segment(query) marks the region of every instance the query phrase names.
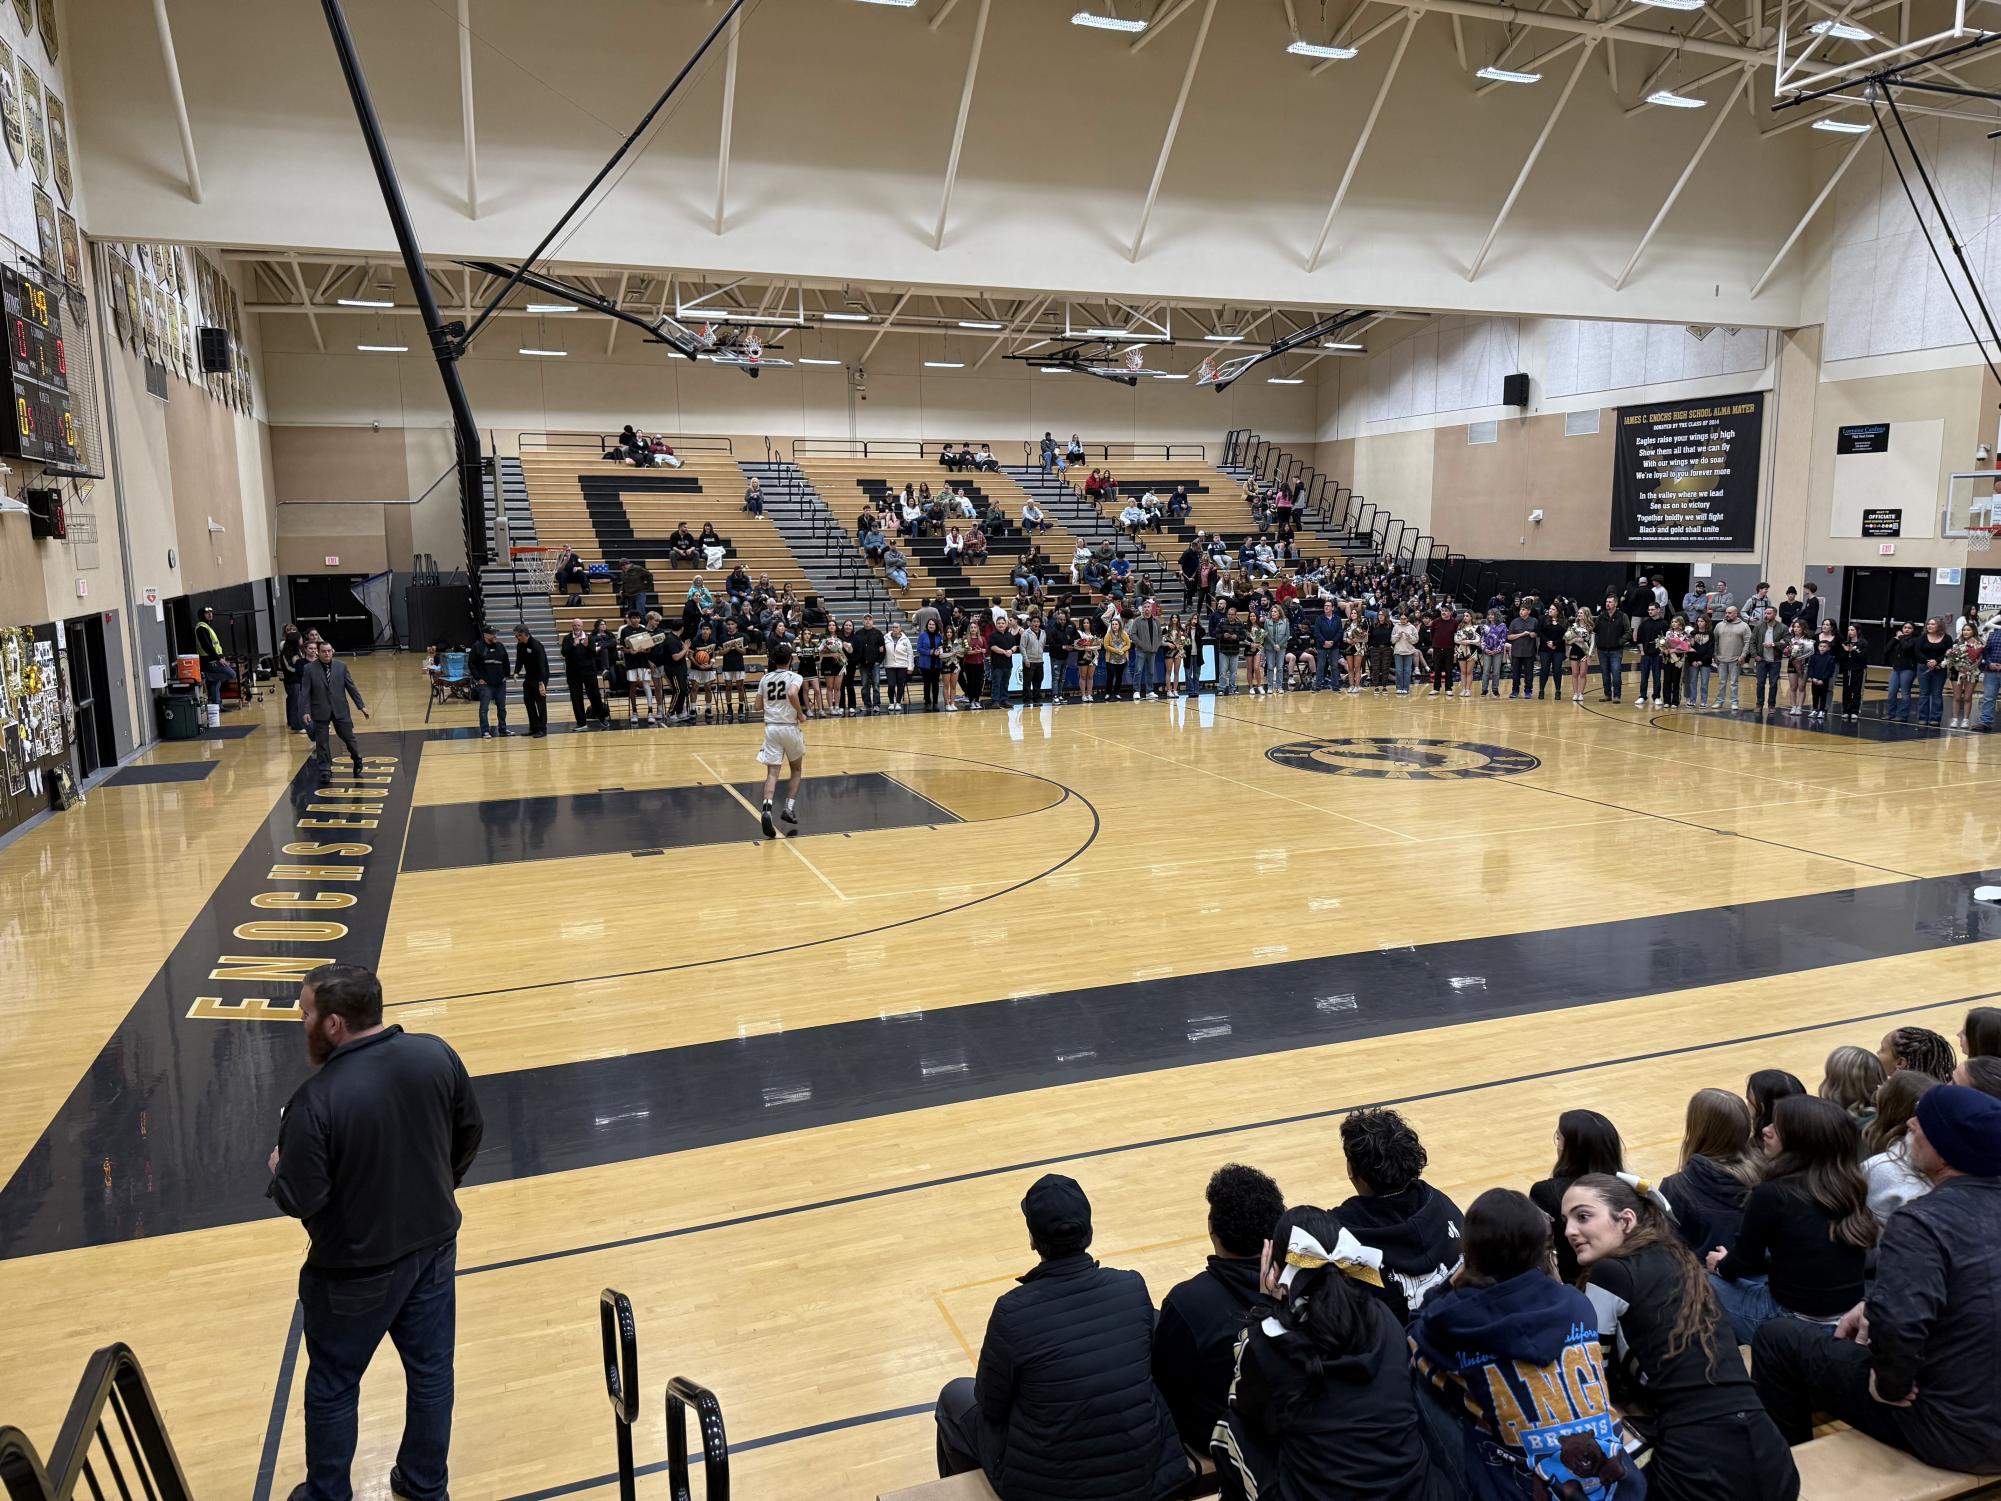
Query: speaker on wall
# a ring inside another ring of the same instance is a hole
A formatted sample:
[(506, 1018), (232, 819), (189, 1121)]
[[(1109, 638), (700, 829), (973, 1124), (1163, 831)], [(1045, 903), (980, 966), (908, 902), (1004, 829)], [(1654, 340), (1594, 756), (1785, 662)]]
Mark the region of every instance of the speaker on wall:
[(29, 510), (31, 538), (39, 539), (61, 539), (67, 536), (66, 517), (60, 490), (51, 488), (29, 488), (22, 491), (22, 498)]
[(1503, 404), (1519, 408), (1525, 408), (1529, 402), (1529, 378), (1526, 373), (1519, 372), (1504, 376), (1503, 387)]
[(198, 329), (198, 345), (200, 369), (205, 374), (218, 374), (227, 373), (232, 369), (229, 331), (225, 328), (204, 326)]

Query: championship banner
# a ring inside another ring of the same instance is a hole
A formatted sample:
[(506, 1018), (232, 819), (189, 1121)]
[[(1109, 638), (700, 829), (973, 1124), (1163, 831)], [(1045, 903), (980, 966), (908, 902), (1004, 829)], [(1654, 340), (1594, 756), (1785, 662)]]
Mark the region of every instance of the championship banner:
[(1677, 402), (1619, 409), (1609, 548), (1616, 550), (1750, 551), (1754, 548), (1762, 434), (1763, 392), (1701, 402)]

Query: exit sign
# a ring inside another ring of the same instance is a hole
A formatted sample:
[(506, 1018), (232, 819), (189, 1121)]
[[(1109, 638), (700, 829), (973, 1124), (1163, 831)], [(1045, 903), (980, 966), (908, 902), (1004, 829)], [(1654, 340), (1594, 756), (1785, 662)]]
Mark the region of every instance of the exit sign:
[(331, 568), (340, 566), (340, 558), (337, 556), (329, 555), (324, 558), (324, 566)]

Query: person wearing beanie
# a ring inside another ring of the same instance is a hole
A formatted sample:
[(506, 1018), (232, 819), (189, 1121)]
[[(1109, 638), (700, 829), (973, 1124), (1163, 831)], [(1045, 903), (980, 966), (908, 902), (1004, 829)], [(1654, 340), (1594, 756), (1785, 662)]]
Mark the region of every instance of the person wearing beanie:
[(1931, 1191), (1893, 1211), (1883, 1225), (1875, 1280), (1865, 1301), (1847, 1312), (1833, 1331), (1795, 1320), (1773, 1320), (1761, 1326), (1754, 1341), (1753, 1378), (1768, 1411), (1790, 1444), (1810, 1440), (1815, 1414), (1822, 1411), (1937, 1468), (1984, 1475), (2001, 1474), (2001, 1385), (1992, 1378), (1993, 1335), (2001, 1325), (2001, 1100), (1962, 1085), (1941, 1085), (1923, 1093), (1909, 1127), (1909, 1163), (1932, 1184)]
[(1039, 1263), (995, 1303), (984, 1337), (976, 1377), (953, 1379), (941, 1392), (935, 1411), (940, 1478), (980, 1468), (1002, 1501), (1156, 1501), (1178, 1494), (1192, 1474), (1168, 1407), (1151, 1378), (1155, 1310), (1140, 1273), (1101, 1266), (1087, 1254), (1092, 1237), (1091, 1206), (1082, 1188), (1069, 1177), (1048, 1173), (1032, 1185), (1020, 1205)]

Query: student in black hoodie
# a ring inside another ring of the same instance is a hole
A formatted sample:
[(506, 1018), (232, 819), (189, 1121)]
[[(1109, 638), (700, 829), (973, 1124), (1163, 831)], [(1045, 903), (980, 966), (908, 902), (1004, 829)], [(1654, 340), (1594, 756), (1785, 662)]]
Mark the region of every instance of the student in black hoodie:
[(1269, 1304), (1237, 1341), (1227, 1421), (1217, 1429), (1213, 1446), (1223, 1497), (1281, 1501), (1450, 1501), (1449, 1481), (1433, 1464), (1421, 1427), (1419, 1398), (1409, 1379), (1408, 1348), (1403, 1329), (1366, 1284), (1378, 1274), (1368, 1253), (1324, 1211), (1302, 1206), (1286, 1211), (1262, 1250), (1258, 1285)]
[(1415, 1131), (1392, 1109), (1358, 1111), (1344, 1118), (1340, 1128), (1348, 1178), (1357, 1192), (1334, 1212), (1362, 1244), (1381, 1253), (1384, 1289), (1403, 1303), (1405, 1323), (1419, 1311), (1429, 1293), (1443, 1286), (1460, 1258), (1462, 1215), (1451, 1199), (1421, 1179), (1429, 1158)]
[(1795, 1501), (1800, 1482), (1785, 1441), (1763, 1409), (1700, 1263), (1676, 1233), (1662, 1204), (1619, 1176), (1592, 1174), (1578, 1178), (1563, 1195), (1564, 1235), (1584, 1273), (1584, 1290), (1594, 1307), (1613, 1394), (1628, 1422), (1651, 1435), (1653, 1451), (1646, 1470), (1649, 1494), (1657, 1501)]
[(1723, 1089), (1702, 1089), (1693, 1094), (1687, 1107), (1679, 1170), (1664, 1180), (1660, 1188), (1673, 1210), (1676, 1228), (1685, 1244), (1700, 1257), (1717, 1246), (1733, 1246), (1751, 1188), (1759, 1181), (1759, 1169), (1749, 1150), (1751, 1117), (1743, 1098)]
[(1279, 1187), (1269, 1176), (1252, 1167), (1230, 1163), (1214, 1172), (1207, 1185), (1208, 1231), (1213, 1252), (1204, 1270), (1173, 1288), (1162, 1302), (1153, 1345), (1153, 1380), (1170, 1407), (1184, 1444), (1200, 1452), (1207, 1450), (1214, 1427), (1223, 1416), (1235, 1365), (1235, 1345), (1260, 1299), (1260, 1258), (1286, 1207)]
[(1563, 1195), (1573, 1180), (1589, 1173), (1615, 1174), (1624, 1170), (1622, 1141), (1616, 1127), (1602, 1114), (1585, 1109), (1562, 1112), (1555, 1135), (1557, 1154), (1551, 1176), (1532, 1185), (1528, 1197), (1551, 1218), (1558, 1275), (1563, 1282), (1575, 1284), (1580, 1270), (1570, 1246), (1560, 1233)]

